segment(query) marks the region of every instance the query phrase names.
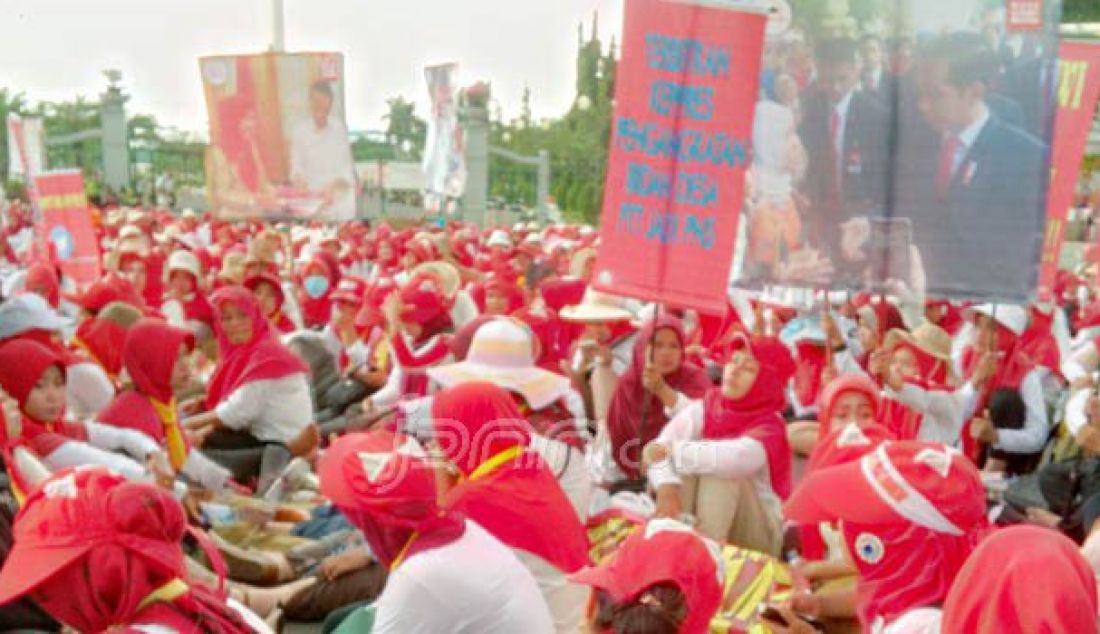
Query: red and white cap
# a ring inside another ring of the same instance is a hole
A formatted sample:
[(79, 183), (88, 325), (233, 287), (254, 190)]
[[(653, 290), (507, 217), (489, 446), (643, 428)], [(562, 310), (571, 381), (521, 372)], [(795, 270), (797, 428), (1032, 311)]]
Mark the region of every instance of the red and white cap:
[(721, 547), (713, 541), (693, 531), (690, 527), (671, 519), (652, 519), (643, 527), (631, 534), (611, 557), (598, 566), (583, 569), (568, 578), (572, 582), (597, 588), (607, 592), (616, 604), (625, 604), (633, 601), (649, 588), (657, 584), (670, 583), (676, 586), (684, 596), (689, 611), (678, 631), (687, 634), (703, 634), (709, 630), (709, 624), (721, 603), (725, 577)]
[(978, 470), (961, 452), (942, 444), (911, 441), (882, 444), (858, 461), (816, 470), (804, 480), (784, 506), (784, 517), (802, 525), (841, 520), (872, 526), (887, 526), (911, 523), (939, 533), (960, 536), (981, 525), (986, 515), (985, 493)]
[(358, 307), (363, 304), (368, 285), (366, 281), (361, 278), (352, 276), (343, 276), (331, 296), (332, 301), (352, 304)]

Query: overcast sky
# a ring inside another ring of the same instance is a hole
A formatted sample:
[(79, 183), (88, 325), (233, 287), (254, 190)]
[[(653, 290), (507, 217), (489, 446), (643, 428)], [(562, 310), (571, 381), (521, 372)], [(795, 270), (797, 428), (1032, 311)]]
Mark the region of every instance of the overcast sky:
[[(348, 121), (350, 129), (381, 129), (386, 99), (397, 95), (415, 98), (419, 115), (427, 113), (427, 97), (422, 70), (426, 64), (458, 61), (461, 85), (488, 78), (507, 118), (518, 116), (524, 81), (530, 84), (534, 117), (555, 116), (565, 112), (574, 94), (577, 24), (584, 20), (586, 38), (594, 9), (600, 12), (600, 33), (604, 43), (621, 29), (622, 0), (285, 0), (287, 50), (292, 51), (336, 51), (344, 54)], [(0, 0), (0, 86), (24, 91), (32, 101), (70, 99), (78, 95), (95, 98), (107, 83), (100, 71), (112, 67), (122, 71), (124, 88), (131, 94), (130, 113), (149, 113), (165, 124), (205, 133), (207, 122), (197, 61), (202, 55), (261, 52), (270, 45), (270, 0)]]

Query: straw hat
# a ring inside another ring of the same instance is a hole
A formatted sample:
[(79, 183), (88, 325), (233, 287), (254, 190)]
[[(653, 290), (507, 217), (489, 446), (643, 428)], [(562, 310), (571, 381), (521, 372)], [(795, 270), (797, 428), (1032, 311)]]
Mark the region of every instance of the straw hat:
[(623, 306), (623, 299), (588, 288), (580, 304), (565, 307), (559, 312), (562, 320), (572, 322), (601, 322), (630, 321), (636, 318), (636, 315)]
[(888, 332), (884, 340), (884, 348), (891, 351), (903, 342), (918, 348), (932, 357), (947, 362), (951, 362), (952, 336), (946, 331), (932, 323), (925, 323), (911, 333), (901, 329), (893, 329)]
[(440, 261), (430, 261), (418, 265), (410, 271), (410, 277), (415, 277), (421, 274), (426, 274), (435, 278), (439, 283), (447, 299), (453, 299), (461, 287), (462, 283), (461, 277), (457, 269), (451, 263)]
[(489, 381), (503, 388), (521, 394), (533, 410), (539, 410), (551, 404), (566, 394), (570, 388), (570, 379), (535, 366), (535, 343), (529, 331), (512, 319), (500, 318), (489, 321), (479, 328), (473, 338), (465, 361), (448, 365), (428, 368), (427, 372), (430, 377), (445, 388), (472, 381)]

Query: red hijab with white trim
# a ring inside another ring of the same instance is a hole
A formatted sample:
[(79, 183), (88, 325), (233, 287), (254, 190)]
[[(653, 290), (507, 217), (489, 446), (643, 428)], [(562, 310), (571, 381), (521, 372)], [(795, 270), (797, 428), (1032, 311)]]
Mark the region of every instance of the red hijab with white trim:
[[(255, 381), (281, 378), (292, 374), (308, 372), (307, 366), (277, 338), (268, 319), (264, 316), (254, 295), (242, 287), (233, 286), (224, 288), (216, 292), (211, 299), (215, 314), (214, 328), (218, 343), (219, 357), (217, 365), (207, 387), (206, 407), (210, 410), (244, 384)], [(241, 344), (231, 343), (221, 325), (222, 312), (226, 304), (233, 304), (251, 320), (252, 334), (248, 342)]]

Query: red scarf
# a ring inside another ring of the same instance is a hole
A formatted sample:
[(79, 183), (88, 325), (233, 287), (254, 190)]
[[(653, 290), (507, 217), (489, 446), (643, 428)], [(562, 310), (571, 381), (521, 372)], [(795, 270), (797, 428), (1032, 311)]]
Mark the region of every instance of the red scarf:
[(127, 333), (124, 327), (114, 322), (91, 317), (81, 322), (77, 329), (72, 344), (77, 348), (88, 354), (94, 362), (100, 365), (112, 380), (116, 380), (122, 368), (122, 350)]
[(425, 346), (419, 350), (413, 350), (406, 335), (400, 334), (392, 339), (392, 345), (395, 359), (402, 371), (403, 377), (402, 394), (406, 395), (427, 396), (430, 381), (426, 371), (446, 359), (451, 351), (448, 337), (441, 335), (434, 335), (434, 339), (429, 341), (430, 336), (415, 343)]
[[(641, 448), (654, 440), (668, 423), (664, 405), (657, 396), (645, 390), (643, 383), (643, 374), (647, 362), (646, 351), (659, 330), (669, 330), (675, 334), (681, 346), (682, 352), (685, 339), (682, 324), (678, 319), (667, 315), (646, 323), (635, 342), (632, 363), (617, 384), (608, 413), (607, 424), (612, 447), (613, 458), (628, 478), (638, 478)], [(680, 366), (665, 378), (666, 383), (673, 389), (694, 400), (702, 397), (713, 385), (705, 371), (682, 359)]]
[[(980, 394), (975, 412), (979, 415), (988, 407), (991, 396), (995, 391), (1003, 389), (1018, 390), (1024, 379), (1034, 368), (1032, 361), (1021, 349), (1020, 338), (1002, 325), (996, 323), (997, 333), (997, 352), (1001, 355), (996, 373), (986, 383)], [(969, 344), (963, 351), (962, 362), (964, 378), (968, 379), (972, 376), (982, 355)], [(981, 449), (980, 444), (971, 437), (968, 420), (961, 434), (964, 453), (973, 459), (977, 458)]]
[(1029, 327), (1020, 338), (1019, 349), (1036, 364), (1048, 369), (1057, 376), (1061, 377), (1061, 360), (1059, 348), (1052, 331), (1054, 319), (1054, 312), (1046, 313), (1033, 307), (1029, 310), (1031, 317)]
[(796, 344), (796, 370), (793, 377), (794, 393), (799, 404), (803, 407), (810, 407), (817, 403), (822, 386), (821, 381), (821, 375), (828, 362), (828, 356), (824, 344), (806, 341), (801, 341)]
[(774, 373), (762, 366), (756, 381), (748, 393), (740, 399), (729, 399), (723, 396), (719, 387), (708, 391), (704, 397), (704, 421), (702, 438), (709, 440), (749, 437), (761, 443), (766, 451), (772, 491), (785, 500), (791, 492), (791, 453), (781, 412), (785, 403), (782, 385)]
[(1020, 525), (1001, 530), (991, 535), (978, 546), (957, 575), (944, 604), (942, 631), (946, 633), (971, 632), (985, 634), (1029, 634), (1035, 632), (1096, 632), (1098, 624), (1097, 582), (1094, 573), (1073, 542), (1055, 531), (1033, 526)]
[[(306, 373), (309, 369), (299, 358), (277, 339), (268, 320), (263, 317), (254, 295), (242, 287), (228, 287), (215, 293), (212, 299), (216, 317), (214, 324), (219, 347), (219, 359), (213, 375), (209, 381), (206, 402), (207, 409), (212, 409), (244, 384), (256, 381), (281, 378), (296, 373)], [(230, 342), (221, 326), (221, 309), (227, 303), (231, 303), (248, 316), (252, 324), (252, 337), (246, 344), (234, 344)]]
[(0, 385), (6, 393), (18, 402), (22, 415), (20, 423), (20, 437), (10, 439), (6, 425), (0, 432), (4, 447), (8, 451), (18, 446), (26, 446), (40, 457), (45, 457), (69, 440), (87, 441), (87, 432), (85, 426), (60, 419), (55, 421), (40, 421), (30, 416), (25, 407), (31, 392), (47, 369), (56, 365), (64, 376), (65, 366), (57, 351), (29, 339), (21, 339), (6, 342), (0, 346)]
[(551, 471), (538, 455), (525, 448), (534, 432), (522, 417), (509, 393), (494, 384), (472, 381), (438, 393), (433, 399), (432, 412), (437, 437), (444, 438), (456, 433), (455, 425), (459, 426), (464, 437), (473, 439), (472, 444), (446, 443), (442, 450), (463, 474), (464, 479), (446, 495), (445, 506), (460, 509), (506, 545), (537, 555), (563, 572), (575, 572), (588, 563), (588, 540), (584, 527)]

